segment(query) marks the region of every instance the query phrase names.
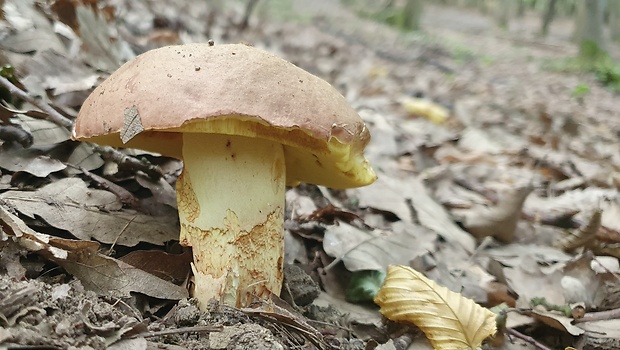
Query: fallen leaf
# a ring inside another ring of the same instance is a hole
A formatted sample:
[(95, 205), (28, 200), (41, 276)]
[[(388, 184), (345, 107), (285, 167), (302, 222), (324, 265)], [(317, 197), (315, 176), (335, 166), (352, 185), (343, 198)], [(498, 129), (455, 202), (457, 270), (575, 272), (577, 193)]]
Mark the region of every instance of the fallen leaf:
[(530, 300), (534, 298), (544, 298), (550, 303), (558, 305), (564, 305), (566, 301), (561, 283), (563, 275), (562, 270), (563, 264), (557, 264), (546, 267), (539, 265), (532, 256), (525, 255), (519, 266), (512, 268), (505, 268), (503, 273), (506, 279), (508, 285), (519, 297), (517, 301), (517, 307), (530, 307)]
[(191, 249), (186, 249), (182, 254), (172, 254), (157, 250), (139, 250), (133, 251), (122, 257), (119, 260), (165, 280), (177, 284), (185, 280), (188, 276), (190, 272), (190, 264), (193, 259)]
[(52, 173), (63, 170), (67, 167), (63, 163), (57, 160), (41, 154), (42, 152), (34, 147), (28, 148), (24, 148), (20, 145), (12, 144), (14, 145), (3, 145), (3, 148), (0, 152), (0, 167), (11, 172), (26, 172), (35, 176), (43, 178), (46, 177)]
[(435, 233), (421, 226), (403, 223), (399, 225), (394, 225), (391, 231), (377, 229), (373, 230), (363, 230), (342, 222), (337, 225), (327, 226), (324, 237), (323, 246), (326, 253), (335, 258), (343, 261), (348, 271), (373, 270), (384, 271), (390, 264), (407, 264), (416, 257), (434, 250), (436, 237)]
[(457, 145), (469, 151), (483, 152), (489, 154), (516, 153), (531, 146), (528, 140), (519, 133), (511, 132), (505, 127), (496, 126), (483, 129), (471, 126), (464, 131)]
[(57, 228), (65, 230), (77, 237), (84, 240), (94, 239), (107, 244), (115, 243), (126, 246), (134, 246), (141, 242), (146, 242), (161, 245), (166, 242), (178, 239), (178, 229), (176, 225), (176, 218), (166, 217), (155, 217), (122, 209), (122, 204), (115, 195), (107, 191), (88, 188), (82, 179), (76, 178), (65, 178), (49, 184), (34, 192), (16, 191), (10, 191), (3, 193), (0, 197), (21, 213), (32, 218), (40, 217), (47, 223)]
[(533, 310), (534, 311), (527, 313), (535, 319), (551, 327), (568, 333), (574, 336), (578, 336), (584, 333), (584, 330), (572, 324), (573, 319), (559, 314), (560, 313), (549, 312), (545, 311)]
[(342, 299), (336, 298), (322, 291), (311, 305), (323, 308), (334, 308), (340, 312), (336, 316), (338, 320), (343, 320), (347, 328), (353, 329), (355, 334), (362, 339), (366, 339), (370, 338), (372, 333), (382, 326), (383, 321), (381, 315), (377, 312), (376, 307), (372, 307), (350, 303)]
[[(98, 153), (94, 153), (91, 145), (86, 143), (80, 142), (73, 150), (70, 156), (66, 160), (66, 162), (75, 166), (79, 168), (83, 168), (89, 171), (99, 168), (104, 165), (104, 161)], [(72, 169), (76, 174), (81, 172), (81, 170), (77, 169)]]
[(52, 50), (39, 50), (32, 58), (24, 63), (24, 68), (28, 76), (36, 76), (39, 82), (41, 87), (47, 90), (51, 90), (54, 95), (59, 95), (70, 92), (83, 91), (88, 91), (95, 86), (99, 79), (100, 75), (90, 69), (83, 63)]
[(71, 136), (68, 130), (48, 120), (30, 117), (23, 114), (14, 119), (15, 123), (18, 124), (31, 133), (33, 137), (33, 146), (35, 146), (55, 144), (70, 140)]
[(124, 62), (132, 58), (134, 54), (129, 45), (114, 32), (114, 27), (109, 26), (101, 12), (95, 12), (92, 7), (86, 6), (76, 6), (76, 14), (79, 30), (79, 35), (83, 45), (81, 54), (84, 60), (91, 66), (105, 72), (113, 72)]
[(449, 111), (444, 107), (427, 99), (422, 98), (402, 97), (399, 102), (407, 112), (411, 115), (424, 117), (428, 119), (432, 122), (436, 124), (440, 124), (444, 123), (449, 116)]
[(116, 259), (92, 252), (77, 252), (80, 256), (78, 261), (67, 260), (57, 262), (68, 272), (73, 275), (81, 281), (85, 288), (95, 291), (98, 295), (110, 295), (121, 298), (130, 296), (132, 292), (138, 292), (156, 298), (172, 300), (178, 300), (188, 297), (188, 293), (186, 289), (164, 280), (131, 265), (125, 263)]
[(373, 208), (384, 211), (391, 212), (401, 220), (412, 223), (412, 213), (406, 202), (401, 189), (405, 185), (399, 180), (393, 178), (389, 176), (379, 176), (372, 186), (368, 186), (354, 189), (347, 191), (359, 200), (358, 206), (362, 208)]
[(596, 210), (601, 210), (602, 214), (601, 223), (602, 227), (613, 231), (620, 232), (620, 193), (617, 189), (589, 187), (582, 190), (575, 190), (567, 192), (555, 197), (543, 197), (534, 193), (529, 196), (524, 204), (524, 211), (527, 215), (532, 217), (543, 216), (549, 212), (568, 212), (576, 210), (581, 211), (575, 215), (575, 219), (583, 223), (588, 222), (590, 218), (588, 216)]
[(108, 350), (145, 350), (149, 349), (148, 343), (145, 338), (139, 338), (128, 339), (124, 339), (119, 341), (112, 344), (107, 347)]
[(587, 343), (599, 346), (602, 345), (601, 349), (607, 348), (610, 349), (618, 349), (620, 346), (620, 319), (613, 319), (609, 320), (604, 320), (580, 323), (579, 322), (576, 326), (584, 330), (587, 335)]
[(461, 219), (463, 226), (471, 233), (478, 238), (483, 238), (488, 236), (492, 236), (503, 242), (513, 242), (518, 220), (520, 219), (522, 206), (527, 197), (533, 189), (531, 186), (524, 186), (499, 192), (497, 203), (493, 206), (475, 205), (468, 209), (457, 209), (453, 210), (453, 214)]
[(486, 249), (482, 254), (486, 255), (499, 262), (504, 266), (509, 267), (513, 267), (520, 266), (523, 260), (531, 260), (543, 266), (558, 263), (567, 262), (571, 259), (570, 255), (556, 248), (531, 244), (522, 244), (514, 243), (498, 247)]
[(420, 179), (416, 178), (408, 182), (407, 194), (411, 200), (411, 204), (415, 210), (418, 218), (421, 224), (437, 233), (449, 242), (458, 244), (468, 252), (471, 253), (475, 250), (475, 240), (470, 234), (464, 231), (456, 225), (446, 210), (429, 195), (425, 187)]
[(4, 203), (0, 208), (0, 226), (5, 234), (13, 237), (22, 248), (38, 253), (62, 266), (65, 270), (80, 280), (85, 288), (95, 291), (99, 295), (110, 295), (116, 297), (129, 297), (132, 292), (138, 292), (153, 297), (162, 299), (177, 300), (188, 297), (188, 293), (186, 289), (173, 284), (116, 259), (97, 253), (100, 247), (98, 243), (90, 241), (81, 241), (58, 238), (34, 231), (16, 216), (8, 211)]
[(175, 188), (168, 183), (163, 177), (156, 181), (145, 175), (140, 173), (138, 173), (135, 178), (138, 183), (142, 186), (150, 190), (153, 196), (154, 200), (158, 203), (164, 204), (172, 208), (177, 209), (177, 205), (176, 194)]
[(414, 324), (424, 332), (435, 349), (448, 350), (476, 349), (488, 337), (496, 333), (495, 314), (472, 301), (437, 284), (411, 268), (404, 266), (390, 266), (383, 286), (375, 298), (375, 302), (381, 307), (380, 312), (387, 318), (394, 321), (407, 322)]
[(65, 46), (55, 33), (53, 25), (35, 3), (33, 0), (6, 0), (2, 9), (4, 13), (4, 19), (16, 30), (2, 40), (0, 46), (13, 52), (28, 53), (41, 50), (52, 49), (57, 52), (64, 53), (66, 52)]
[(607, 273), (597, 273), (593, 266), (598, 265), (594, 256), (590, 253), (586, 253), (568, 262), (564, 267), (562, 271), (564, 274), (561, 281), (562, 286), (564, 290), (564, 296), (569, 304), (581, 303), (589, 309), (598, 309), (603, 301), (611, 299), (609, 292), (604, 286), (607, 277)]

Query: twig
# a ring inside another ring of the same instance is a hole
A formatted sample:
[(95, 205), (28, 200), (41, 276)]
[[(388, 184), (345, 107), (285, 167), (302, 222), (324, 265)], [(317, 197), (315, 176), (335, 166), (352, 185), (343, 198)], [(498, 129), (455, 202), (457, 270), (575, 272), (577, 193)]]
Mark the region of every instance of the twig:
[(0, 139), (7, 141), (12, 141), (17, 142), (25, 148), (30, 147), (33, 143), (33, 138), (31, 134), (27, 131), (20, 127), (12, 125), (0, 125)]
[[(128, 165), (133, 169), (142, 171), (154, 180), (158, 180), (163, 177), (163, 173), (159, 167), (144, 160), (142, 161), (126, 155), (119, 151), (109, 146), (102, 146), (95, 144), (91, 144), (95, 151), (115, 162), (121, 165)], [(13, 84), (7, 79), (0, 76), (0, 85), (8, 89), (11, 94), (16, 96), (21, 99), (28, 102), (47, 114), (46, 119), (70, 131), (73, 129), (73, 122), (61, 114), (48, 104), (43, 101), (34, 98)]]
[(614, 309), (605, 311), (595, 312), (591, 312), (587, 313), (581, 318), (575, 320), (576, 323), (580, 323), (593, 321), (606, 320), (616, 319), (620, 318), (620, 308), (618, 309)]
[(536, 348), (540, 350), (552, 350), (552, 349), (539, 342), (533, 338), (529, 336), (523, 334), (511, 328), (506, 328), (506, 332), (511, 335), (533, 345)]
[(239, 25), (239, 30), (243, 31), (247, 29), (249, 25), (249, 21), (252, 13), (255, 7), (258, 2), (258, 0), (248, 0), (246, 4), (246, 6), (243, 18)]
[(107, 255), (110, 256), (112, 255), (114, 248), (118, 240), (131, 224), (135, 220), (137, 216), (135, 216), (131, 218), (127, 223), (121, 230), (113, 242), (108, 251)]
[(79, 170), (87, 177), (93, 181), (97, 183), (98, 186), (114, 194), (118, 197), (122, 204), (127, 205), (135, 209), (139, 209), (140, 204), (137, 198), (130, 192), (126, 189), (105, 178), (104, 178), (93, 173), (82, 167), (80, 167), (67, 163), (63, 163), (66, 165), (77, 170)]
[(36, 99), (29, 95), (24, 91), (20, 89), (5, 78), (0, 76), (0, 85), (8, 89), (11, 94), (16, 96), (21, 99), (26, 101), (37, 107), (48, 115), (48, 119), (54, 123), (63, 127), (71, 131), (73, 124), (71, 120), (65, 117), (45, 102)]
[(163, 175), (161, 168), (145, 160), (141, 160), (127, 155), (110, 146), (105, 146), (95, 145), (95, 150), (105, 158), (119, 164), (119, 166), (142, 171), (150, 178), (156, 181), (158, 181)]
[(160, 331), (155, 331), (147, 332), (136, 334), (128, 338), (131, 338), (129, 339), (142, 337), (145, 338), (150, 338), (152, 337), (169, 335), (182, 333), (197, 332), (201, 333), (220, 332), (223, 330), (223, 326), (198, 326), (194, 327), (185, 327), (173, 329), (168, 329)]

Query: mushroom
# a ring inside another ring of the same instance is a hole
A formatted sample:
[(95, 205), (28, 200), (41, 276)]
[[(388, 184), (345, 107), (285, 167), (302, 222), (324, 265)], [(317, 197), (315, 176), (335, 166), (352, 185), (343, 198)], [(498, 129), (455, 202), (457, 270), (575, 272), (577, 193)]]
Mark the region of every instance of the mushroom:
[(280, 294), (283, 275), (283, 227), (285, 186), (306, 182), (339, 189), (368, 185), (377, 178), (362, 153), (370, 138), (364, 122), (333, 87), (323, 80), (269, 53), (253, 47), (239, 44), (225, 45), (189, 44), (159, 48), (140, 55), (122, 66), (92, 92), (83, 105), (75, 122), (73, 139), (120, 147), (144, 149), (184, 160), (184, 167), (176, 186), (181, 231), (180, 242), (193, 248), (194, 294), (203, 309), (212, 297), (227, 305), (242, 306), (250, 295), (265, 296), (269, 293)]

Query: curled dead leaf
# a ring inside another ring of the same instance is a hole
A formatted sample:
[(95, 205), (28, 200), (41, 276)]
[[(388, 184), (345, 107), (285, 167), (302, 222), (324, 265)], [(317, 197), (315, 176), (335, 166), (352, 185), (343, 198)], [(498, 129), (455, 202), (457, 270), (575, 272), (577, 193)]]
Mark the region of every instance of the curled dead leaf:
[(61, 266), (68, 272), (80, 280), (86, 289), (92, 290), (100, 295), (111, 295), (117, 297), (128, 297), (133, 292), (138, 292), (155, 298), (177, 300), (188, 297), (188, 292), (184, 287), (178, 286), (119, 260), (98, 253), (100, 246), (97, 242), (89, 241), (64, 239), (37, 232), (30, 228), (17, 216), (10, 211), (5, 203), (0, 202), (0, 230), (9, 237), (22, 248), (41, 255)]

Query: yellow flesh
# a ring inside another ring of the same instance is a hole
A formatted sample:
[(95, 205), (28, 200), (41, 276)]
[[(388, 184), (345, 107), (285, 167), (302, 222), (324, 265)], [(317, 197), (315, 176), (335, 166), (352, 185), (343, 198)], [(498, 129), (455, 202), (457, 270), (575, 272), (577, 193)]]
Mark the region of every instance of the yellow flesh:
[(242, 116), (232, 115), (212, 119), (189, 122), (177, 128), (154, 131), (145, 131), (125, 144), (121, 143), (118, 134), (94, 137), (88, 141), (120, 147), (126, 147), (150, 150), (164, 155), (182, 159), (181, 150), (179, 146), (182, 135), (186, 132), (237, 135), (265, 139), (283, 144), (287, 167), (287, 184), (294, 185), (301, 181), (325, 186), (338, 189), (363, 186), (370, 184), (376, 179), (376, 175), (363, 155), (362, 150), (356, 148), (364, 145), (357, 145), (343, 144), (335, 136), (328, 140), (318, 139), (300, 129), (291, 129), (279, 128)]
[(203, 309), (209, 301), (212, 297), (228, 305), (240, 306), (247, 302), (249, 295), (264, 296), (271, 292), (279, 295), (282, 283), (283, 235), (283, 222), (286, 174), (283, 146), (275, 142), (238, 136), (212, 134), (184, 133), (183, 138), (184, 171), (177, 183), (177, 197), (181, 227), (180, 242), (193, 247), (194, 261), (193, 266), (196, 288), (194, 294)]

